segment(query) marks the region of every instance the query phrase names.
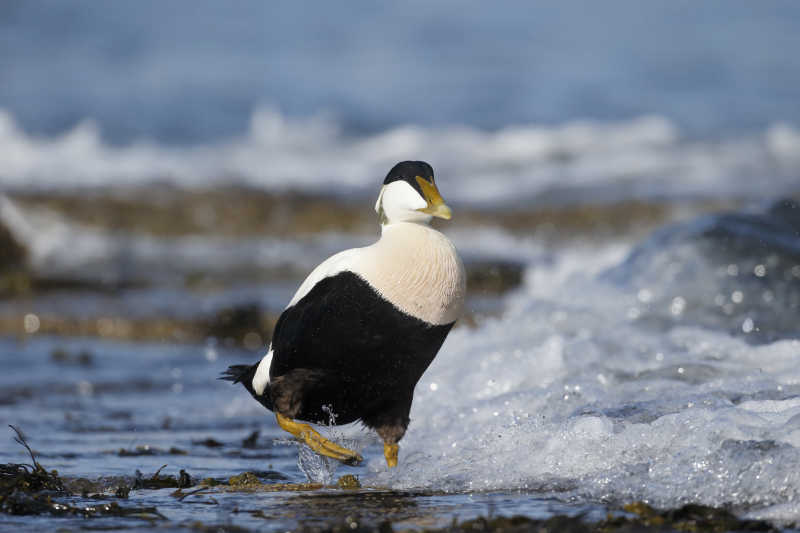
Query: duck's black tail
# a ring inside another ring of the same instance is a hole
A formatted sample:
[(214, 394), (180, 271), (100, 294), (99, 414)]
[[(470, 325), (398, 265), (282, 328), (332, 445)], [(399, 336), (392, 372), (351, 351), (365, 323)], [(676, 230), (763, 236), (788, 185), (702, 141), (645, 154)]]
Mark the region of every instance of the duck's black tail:
[(256, 393), (253, 387), (253, 379), (257, 370), (259, 363), (252, 365), (232, 365), (219, 376), (219, 379), (230, 381), (234, 383), (241, 383), (256, 400), (268, 409), (272, 411), (273, 407), (269, 387), (260, 395)]
[[(218, 379), (230, 381), (234, 383), (244, 383), (248, 376), (249, 373), (254, 375), (257, 365), (233, 365), (228, 367), (228, 369), (223, 372)], [(249, 377), (252, 381), (252, 376)]]

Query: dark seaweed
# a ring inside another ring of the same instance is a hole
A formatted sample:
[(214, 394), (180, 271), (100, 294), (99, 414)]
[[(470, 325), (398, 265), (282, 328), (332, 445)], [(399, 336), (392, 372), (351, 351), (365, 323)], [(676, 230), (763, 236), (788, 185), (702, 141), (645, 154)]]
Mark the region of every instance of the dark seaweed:
[(190, 475), (185, 470), (181, 469), (177, 478), (174, 476), (161, 476), (160, 472), (168, 465), (164, 465), (150, 477), (146, 479), (140, 471), (136, 470), (136, 477), (132, 489), (145, 489), (156, 490), (166, 488), (176, 488), (180, 489), (187, 488), (194, 486), (194, 482)]
[[(30, 455), (32, 464), (19, 464), (11, 463), (0, 465), (0, 513), (15, 515), (31, 515), (48, 514), (56, 516), (82, 516), (86, 517), (109, 516), (141, 518), (149, 520), (166, 518), (154, 507), (124, 507), (115, 502), (105, 502), (87, 506), (76, 506), (53, 498), (71, 496), (63, 481), (55, 470), (49, 472), (38, 462), (34, 453), (20, 430), (14, 426), (10, 426), (16, 434), (15, 441), (25, 448)], [(117, 487), (115, 496), (119, 498), (127, 498), (130, 489), (126, 487)]]

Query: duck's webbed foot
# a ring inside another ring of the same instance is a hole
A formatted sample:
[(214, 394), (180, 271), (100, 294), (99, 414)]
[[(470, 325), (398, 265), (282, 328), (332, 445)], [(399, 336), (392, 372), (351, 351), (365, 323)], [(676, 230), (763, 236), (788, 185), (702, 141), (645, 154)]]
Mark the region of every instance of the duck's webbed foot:
[(362, 456), (358, 453), (338, 445), (330, 441), (322, 436), (308, 424), (297, 422), (276, 412), (276, 418), (278, 423), (281, 428), (290, 433), (307, 444), (312, 450), (321, 455), (335, 459), (352, 466), (356, 465), (363, 461)]

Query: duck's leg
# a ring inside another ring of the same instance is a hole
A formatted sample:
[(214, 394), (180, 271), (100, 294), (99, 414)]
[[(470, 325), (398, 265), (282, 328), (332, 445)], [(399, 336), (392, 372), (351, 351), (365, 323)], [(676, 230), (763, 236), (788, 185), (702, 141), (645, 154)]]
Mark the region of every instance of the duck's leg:
[(409, 412), (411, 405), (411, 396), (409, 391), (407, 395), (398, 394), (390, 408), (362, 420), (366, 426), (374, 429), (382, 440), (384, 444), (384, 456), (389, 470), (398, 466), (399, 442), (404, 435), (409, 423)]
[(317, 453), (343, 462), (350, 465), (355, 465), (361, 462), (363, 459), (358, 453), (340, 446), (326, 439), (315, 430), (308, 424), (299, 423), (276, 412), (276, 418), (280, 427), (306, 443), (311, 449)]
[(398, 460), (399, 445), (395, 443), (391, 444), (384, 442), (384, 453), (388, 468), (393, 468), (397, 466)]

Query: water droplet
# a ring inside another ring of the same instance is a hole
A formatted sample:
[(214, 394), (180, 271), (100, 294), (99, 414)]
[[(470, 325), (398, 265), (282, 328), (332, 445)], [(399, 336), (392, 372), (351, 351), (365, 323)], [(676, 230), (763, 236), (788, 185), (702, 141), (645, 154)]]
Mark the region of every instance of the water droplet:
[(673, 299), (670, 306), (670, 312), (675, 316), (682, 314), (685, 308), (686, 302), (683, 297), (678, 296)]
[(763, 264), (759, 264), (755, 266), (754, 270), (754, 274), (758, 277), (764, 277), (766, 274), (766, 268)]
[(432, 382), (429, 386), (430, 390), (433, 391), (437, 391), (438, 389), (438, 384), (434, 382)]
[(651, 301), (653, 297), (653, 296), (652, 292), (648, 289), (644, 288), (638, 291), (637, 296), (638, 300), (643, 303), (647, 303)]
[(743, 296), (744, 296), (742, 292), (738, 290), (736, 290), (731, 294), (731, 298), (732, 302), (737, 303), (737, 304), (742, 302), (743, 300)]
[(113, 335), (115, 331), (115, 327), (113, 319), (105, 317), (107, 318), (101, 318), (97, 320), (97, 328), (99, 335), (104, 337)]
[(90, 396), (93, 392), (93, 385), (88, 381), (82, 380), (77, 385), (78, 393), (82, 396)]
[(23, 323), (26, 333), (35, 333), (39, 330), (40, 326), (40, 320), (36, 314), (29, 313), (24, 316)]
[(727, 267), (727, 274), (730, 276), (738, 276), (739, 270), (739, 269), (738, 265), (734, 264), (729, 264)]
[(748, 317), (749, 318), (746, 318), (742, 324), (742, 331), (745, 333), (749, 333), (753, 331), (754, 327), (754, 323), (752, 319)]
[(212, 362), (216, 361), (218, 358), (218, 354), (214, 346), (207, 346), (205, 350), (205, 357), (207, 361)]
[(244, 335), (243, 340), (243, 344), (246, 349), (254, 351), (262, 347), (263, 343), (261, 337), (258, 333), (254, 331), (250, 331)]

